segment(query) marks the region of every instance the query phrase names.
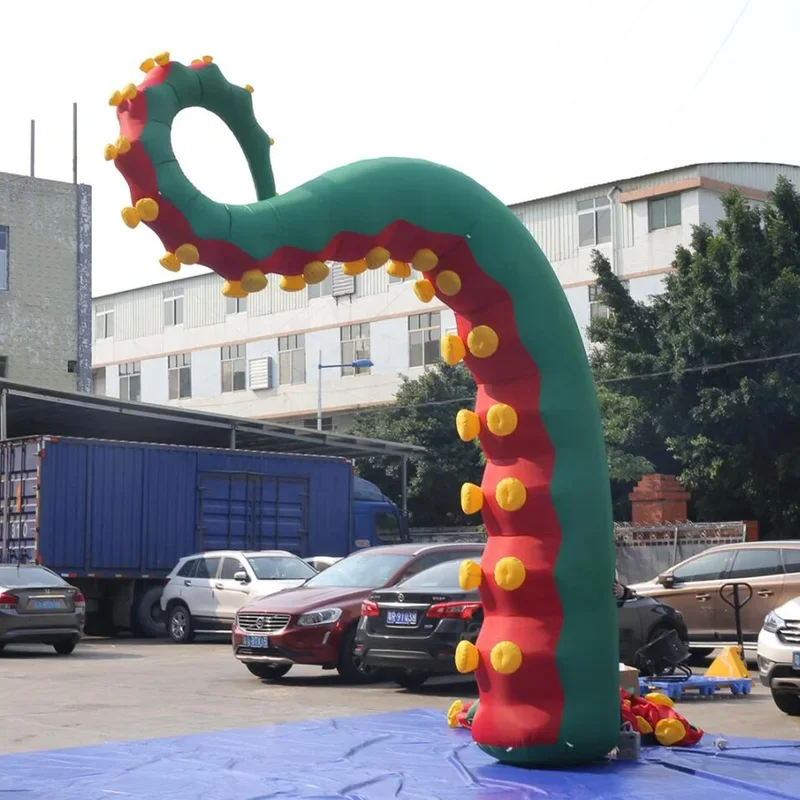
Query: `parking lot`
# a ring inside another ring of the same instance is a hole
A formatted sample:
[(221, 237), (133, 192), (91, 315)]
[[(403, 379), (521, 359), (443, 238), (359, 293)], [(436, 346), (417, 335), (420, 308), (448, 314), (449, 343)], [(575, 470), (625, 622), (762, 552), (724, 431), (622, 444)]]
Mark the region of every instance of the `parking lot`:
[[(343, 685), (337, 673), (309, 667), (295, 667), (281, 683), (264, 683), (255, 678), (231, 656), (230, 645), (220, 640), (181, 646), (165, 641), (121, 639), (86, 639), (71, 657), (58, 657), (47, 647), (10, 648), (0, 654), (0, 680), (6, 700), (0, 710), (0, 752), (43, 750), (141, 738), (167, 737), (211, 730), (251, 727), (304, 719), (346, 716), (422, 707), (440, 708), (444, 725), (444, 713), (453, 698), (475, 696), (473, 685), (465, 681), (436, 681), (413, 693), (387, 683), (360, 687)], [(681, 710), (691, 722), (710, 732), (773, 738), (800, 739), (800, 719), (789, 718), (777, 711), (768, 695), (758, 683), (751, 698), (735, 698), (725, 694), (713, 699), (681, 702)]]

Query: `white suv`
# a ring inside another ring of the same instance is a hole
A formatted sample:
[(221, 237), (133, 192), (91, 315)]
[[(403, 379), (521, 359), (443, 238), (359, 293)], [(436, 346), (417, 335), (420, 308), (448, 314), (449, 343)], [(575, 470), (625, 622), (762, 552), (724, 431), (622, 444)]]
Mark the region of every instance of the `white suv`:
[(289, 552), (273, 550), (256, 552), (217, 551), (189, 556), (180, 560), (169, 576), (161, 598), (161, 606), (171, 638), (178, 643), (188, 643), (199, 633), (230, 633), (236, 613), (243, 605), (251, 600), (301, 585), (316, 573), (306, 562)]
[(800, 716), (800, 596), (771, 611), (766, 617), (758, 639), (757, 658), (760, 677), (762, 684), (770, 688), (774, 702), (780, 710), (791, 716)]

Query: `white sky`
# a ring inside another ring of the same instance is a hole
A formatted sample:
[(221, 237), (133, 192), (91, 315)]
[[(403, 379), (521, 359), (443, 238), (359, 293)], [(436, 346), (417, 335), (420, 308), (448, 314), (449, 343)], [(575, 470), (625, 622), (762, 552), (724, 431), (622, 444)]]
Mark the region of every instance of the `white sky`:
[[(94, 188), (93, 287), (95, 296), (171, 278), (157, 263), (164, 250), (156, 237), (142, 226), (132, 232), (123, 225), (118, 211), (131, 201), (121, 175), (102, 158), (103, 146), (118, 136), (115, 113), (106, 103), (110, 92), (140, 78), (139, 62), (165, 48), (182, 63), (209, 53), (231, 82), (253, 84), (257, 119), (276, 141), (272, 162), (281, 194), (328, 169), (365, 158), (390, 155), (424, 158), (463, 170), (508, 203), (610, 180), (701, 161), (770, 161), (800, 164), (798, 148), (797, 56), (800, 0), (536, 0), (370, 0), (192, 0), (163, 0), (153, 3), (31, 1), (3, 4), (0, 56), (3, 77), (0, 172), (29, 173), (29, 120), (37, 120), (36, 176), (68, 181), (72, 178), (71, 103), (79, 103), (79, 180)], [(244, 159), (224, 125), (210, 114), (190, 109), (177, 118), (173, 131), (176, 152), (188, 177), (215, 200), (245, 203), (255, 198)], [(714, 61), (714, 56), (746, 4), (747, 10)]]

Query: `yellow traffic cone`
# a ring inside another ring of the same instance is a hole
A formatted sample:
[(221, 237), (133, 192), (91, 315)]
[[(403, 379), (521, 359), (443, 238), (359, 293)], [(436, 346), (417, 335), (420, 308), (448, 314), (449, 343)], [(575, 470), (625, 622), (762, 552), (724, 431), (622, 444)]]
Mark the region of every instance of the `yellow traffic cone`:
[(737, 647), (724, 647), (721, 652), (714, 660), (705, 673), (705, 677), (711, 677), (736, 679), (751, 678), (746, 665), (741, 658)]

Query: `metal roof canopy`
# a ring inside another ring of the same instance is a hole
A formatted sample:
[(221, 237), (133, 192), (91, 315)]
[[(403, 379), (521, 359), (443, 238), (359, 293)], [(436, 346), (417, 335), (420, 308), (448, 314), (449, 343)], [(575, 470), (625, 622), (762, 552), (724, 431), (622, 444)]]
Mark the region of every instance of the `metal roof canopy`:
[(159, 406), (91, 395), (27, 386), (0, 379), (0, 439), (40, 435), (57, 435), (93, 439), (108, 439), (137, 442), (334, 456), (352, 459), (360, 457), (383, 456), (405, 460), (422, 456), (426, 450), (418, 446), (302, 428), (281, 424), (165, 406)]

